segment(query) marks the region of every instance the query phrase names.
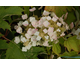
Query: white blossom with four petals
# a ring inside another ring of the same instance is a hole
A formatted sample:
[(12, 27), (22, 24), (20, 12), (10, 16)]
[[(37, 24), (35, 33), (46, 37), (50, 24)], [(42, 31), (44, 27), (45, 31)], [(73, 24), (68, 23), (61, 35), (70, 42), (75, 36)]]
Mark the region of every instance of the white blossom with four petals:
[(20, 41), (20, 40), (19, 36), (16, 36), (14, 41), (17, 45)]

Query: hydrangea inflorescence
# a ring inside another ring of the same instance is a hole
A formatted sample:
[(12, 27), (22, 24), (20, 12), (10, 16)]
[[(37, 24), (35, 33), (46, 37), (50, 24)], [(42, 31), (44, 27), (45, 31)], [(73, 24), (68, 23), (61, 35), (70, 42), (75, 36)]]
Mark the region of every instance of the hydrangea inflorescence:
[[(16, 29), (16, 32), (21, 34), (21, 37), (15, 37), (15, 41), (14, 39), (15, 43), (17, 43), (18, 44), (20, 40), (23, 44), (24, 46), (23, 48), (22, 46), (22, 51), (26, 51), (25, 52), (33, 46), (37, 46), (38, 45), (50, 47), (52, 45), (49, 45), (49, 42), (54, 42), (56, 45), (56, 43), (61, 36), (65, 36), (64, 32), (69, 29), (69, 26), (65, 23), (63, 18), (61, 16), (60, 18), (56, 16), (57, 15), (53, 12), (49, 12), (45, 10), (44, 11), (42, 15), (43, 16), (37, 19), (35, 16), (32, 16), (28, 18), (27, 15), (26, 13), (26, 15), (22, 15), (23, 20), (25, 19), (25, 21), (20, 21), (14, 28)], [(24, 32), (23, 30), (24, 27)]]

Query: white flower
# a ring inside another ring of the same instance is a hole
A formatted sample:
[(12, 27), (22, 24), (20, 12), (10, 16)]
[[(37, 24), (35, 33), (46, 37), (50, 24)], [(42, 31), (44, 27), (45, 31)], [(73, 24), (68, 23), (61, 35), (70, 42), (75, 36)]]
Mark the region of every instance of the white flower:
[(22, 33), (22, 28), (20, 27), (19, 26), (16, 30), (17, 33)]
[(18, 27), (22, 26), (23, 21), (19, 21), (18, 26)]
[(39, 23), (38, 27), (42, 27), (43, 25), (43, 21), (41, 19), (37, 22)]
[(37, 20), (33, 20), (35, 21), (31, 22), (32, 26), (36, 28), (37, 26), (38, 28), (38, 24)]
[(36, 46), (36, 41), (34, 41), (33, 43), (32, 41), (32, 46)]
[(57, 40), (57, 35), (55, 34), (51, 37), (55, 40)]
[(50, 37), (50, 40), (53, 41), (53, 38)]
[(21, 40), (23, 43), (27, 41), (27, 39), (21, 35)]
[(48, 19), (46, 20), (51, 20), (51, 17), (49, 16), (45, 17)]
[(30, 18), (30, 22), (31, 22), (35, 21), (35, 17), (30, 17), (29, 20)]
[(43, 26), (43, 22), (46, 21), (46, 17), (41, 17), (41, 18), (38, 22), (38, 27), (42, 27)]
[(51, 16), (54, 17), (56, 14), (53, 12), (51, 12)]
[(14, 27), (15, 31), (18, 27), (16, 24)]
[(60, 57), (56, 58), (59, 59), (63, 59)]
[(64, 22), (62, 17), (60, 17), (59, 20), (63, 25), (67, 24)]
[(50, 23), (47, 21), (43, 22), (43, 24), (45, 27), (49, 27), (48, 26)]
[(25, 18), (26, 20), (28, 16), (27, 15), (27, 14), (26, 14), (22, 15), (22, 17), (23, 21)]
[(30, 36), (27, 32), (25, 35), (25, 37), (29, 39), (30, 37), (31, 39), (31, 34)]
[(29, 28), (27, 32), (29, 35), (33, 35), (33, 32), (31, 28)]
[(53, 11), (51, 14), (51, 16), (57, 18), (55, 19), (59, 19)]
[(29, 43), (26, 47), (28, 50), (33, 46)]
[(68, 31), (69, 27), (66, 23), (66, 31), (67, 29)]
[(49, 27), (48, 30), (48, 32), (53, 32), (54, 30), (54, 28), (53, 27)]
[(27, 48), (26, 47), (22, 47), (22, 51), (25, 52), (27, 52)]
[(63, 31), (62, 34), (59, 36), (65, 36), (65, 33)]
[(39, 20), (46, 21), (47, 18), (45, 17), (43, 17)]
[(75, 32), (74, 34), (79, 35), (80, 31), (79, 27)]
[(38, 35), (36, 39), (39, 41), (40, 41), (41, 37), (39, 36)]
[(29, 24), (28, 21), (24, 21), (22, 24), (25, 26), (27, 26)]
[(61, 30), (59, 28), (55, 31), (61, 32)]
[(39, 44), (40, 46), (40, 42), (36, 42), (37, 47)]
[(61, 23), (57, 22), (57, 24), (60, 28), (61, 24)]
[(48, 35), (51, 36), (53, 35), (53, 32), (48, 32)]
[(51, 41), (52, 39), (57, 40), (57, 34), (55, 30), (50, 37)]
[(31, 12), (32, 12), (36, 10), (36, 8), (34, 7), (28, 10)]
[(14, 42), (17, 44), (20, 42), (20, 38), (17, 36), (16, 35)]
[(44, 10), (43, 15), (49, 15), (50, 13), (48, 11)]
[(22, 47), (22, 51), (27, 52), (27, 50), (28, 50), (32, 47), (31, 42), (27, 45), (28, 46)]
[(45, 41), (43, 44), (43, 46), (49, 46), (48, 41)]
[(47, 29), (44, 29), (43, 32), (46, 33), (48, 32)]
[(32, 36), (31, 39), (32, 42), (36, 41), (36, 36)]
[(37, 31), (33, 34), (38, 36), (39, 34), (39, 32)]
[(55, 43), (56, 44), (60, 41), (58, 40), (56, 40)]
[(37, 31), (39, 30), (35, 28), (36, 29), (32, 29), (32, 32), (33, 34)]
[(50, 37), (48, 36), (43, 36), (47, 39)]
[(58, 18), (54, 17), (51, 19), (55, 22), (58, 20), (56, 19)]

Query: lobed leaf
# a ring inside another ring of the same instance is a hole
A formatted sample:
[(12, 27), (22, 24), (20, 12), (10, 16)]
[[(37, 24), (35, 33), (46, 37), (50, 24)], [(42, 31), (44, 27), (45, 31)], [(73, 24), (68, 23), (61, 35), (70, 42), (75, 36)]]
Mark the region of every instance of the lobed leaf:
[(32, 47), (31, 49), (26, 52), (24, 52), (25, 56), (29, 59), (38, 59), (38, 57), (37, 57), (39, 53), (40, 53), (44, 52), (45, 54), (45, 49), (41, 47)]
[(60, 52), (61, 54), (61, 48), (59, 44), (57, 43), (58, 44), (53, 44), (52, 49), (52, 50), (55, 54), (59, 55)]
[(6, 59), (26, 59), (26, 58), (21, 50), (17, 45), (13, 43), (9, 43), (8, 50), (7, 48), (6, 55)]
[(0, 28), (4, 29), (2, 30), (9, 29), (11, 31), (10, 25), (5, 21), (1, 20), (0, 21)]
[(66, 56), (77, 56), (78, 53), (74, 51), (69, 52), (65, 51), (64, 53), (60, 55), (61, 57)]
[(23, 9), (17, 6), (13, 6), (5, 8), (1, 6), (0, 7), (0, 28), (5, 29), (3, 30), (7, 29), (11, 30), (10, 27), (10, 25), (5, 21), (2, 19), (6, 16), (13, 15), (21, 15), (23, 10)]
[(8, 47), (8, 43), (7, 45), (6, 40), (4, 40), (0, 39), (0, 49), (7, 49)]
[(80, 42), (77, 38), (76, 40), (76, 36), (72, 36), (74, 37), (67, 38), (69, 39), (64, 42), (64, 46), (67, 47), (67, 48), (69, 52), (73, 49), (74, 51), (79, 52), (80, 50), (79, 48), (80, 44), (79, 45)]
[(29, 10), (30, 6), (24, 6), (24, 13), (28, 15), (29, 17)]

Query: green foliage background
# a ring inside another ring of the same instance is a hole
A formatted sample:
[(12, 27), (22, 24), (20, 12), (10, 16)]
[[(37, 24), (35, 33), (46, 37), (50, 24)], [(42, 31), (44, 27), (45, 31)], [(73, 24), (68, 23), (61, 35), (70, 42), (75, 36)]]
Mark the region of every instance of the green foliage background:
[[(33, 15), (34, 14), (32, 13), (28, 10), (32, 7), (30, 6), (0, 6), (0, 58), (3, 59), (39, 59), (37, 58), (41, 59), (39, 58), (47, 59), (45, 58), (50, 59), (52, 59), (53, 58), (52, 55), (54, 55), (54, 60), (55, 59), (58, 57), (67, 58), (80, 58), (80, 40), (76, 39), (76, 36), (71, 36), (68, 38), (67, 39), (65, 36), (66, 40), (62, 38), (59, 38), (59, 42), (56, 44), (52, 43), (50, 43), (54, 45), (50, 48), (41, 46), (33, 47), (29, 50), (26, 52), (22, 52), (21, 49), (22, 43), (17, 44), (13, 41), (15, 36), (18, 35), (20, 35), (16, 33), (14, 29), (14, 25), (21, 20), (22, 20), (21, 17), (22, 14), (28, 14), (28, 17)], [(54, 11), (52, 12), (56, 13), (57, 16), (60, 17), (67, 12), (68, 12), (68, 16), (66, 20), (65, 18), (65, 21), (69, 26), (71, 22), (79, 22), (80, 18), (80, 9), (79, 9), (80, 7), (78, 6), (46, 6), (44, 7), (40, 10), (38, 10), (39, 6), (36, 6), (36, 11), (34, 13), (36, 15), (39, 17), (40, 17), (42, 13), (44, 10), (44, 9), (48, 11)]]

